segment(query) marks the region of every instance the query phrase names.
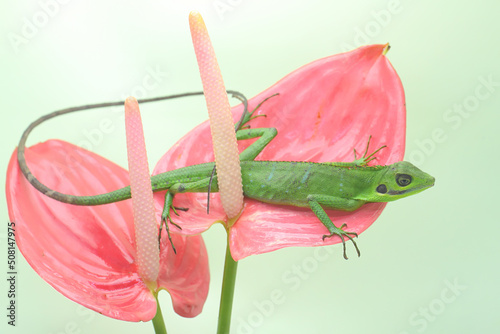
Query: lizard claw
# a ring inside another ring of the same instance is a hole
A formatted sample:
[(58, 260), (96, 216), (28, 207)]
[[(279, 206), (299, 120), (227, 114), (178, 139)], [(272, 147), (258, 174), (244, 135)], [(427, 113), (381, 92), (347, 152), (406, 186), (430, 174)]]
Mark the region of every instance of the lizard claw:
[(180, 211), (182, 211), (186, 212), (190, 209), (189, 208), (181, 207), (173, 207), (173, 209)]
[(343, 255), (344, 259), (348, 259), (346, 252), (346, 246), (344, 237), (347, 237), (353, 244), (357, 252), (359, 258), (360, 252), (358, 247), (356, 243), (352, 237), (350, 236), (358, 237), (358, 234), (354, 232), (349, 232), (342, 229), (347, 226), (346, 225), (345, 223), (339, 228), (336, 227), (334, 231), (327, 235), (323, 235), (322, 238), (323, 241), (327, 238), (331, 237), (336, 235), (340, 237), (343, 245)]
[(382, 149), (387, 147), (388, 146), (384, 145), (375, 150), (374, 152), (367, 156), (369, 146), (372, 136), (370, 135), (367, 143), (365, 151), (363, 155), (363, 156), (358, 159), (356, 150), (354, 148), (354, 164), (355, 164), (360, 167), (365, 166), (370, 162), (376, 159), (375, 154), (382, 150)]
[[(168, 222), (176, 227), (180, 230), (182, 230), (182, 227), (174, 222), (171, 217), (170, 212), (170, 210), (164, 210), (161, 217), (161, 221), (159, 229), (158, 240), (159, 248), (160, 246), (161, 236), (163, 225), (165, 225), (165, 228), (167, 232), (167, 235), (173, 250), (176, 255), (176, 249), (174, 245), (171, 237), (170, 230), (168, 226)], [(172, 211), (178, 216), (177, 210), (184, 211), (188, 211), (188, 208), (177, 207), (177, 208), (172, 206)]]
[(241, 119), (238, 122), (236, 126), (236, 131), (240, 129), (247, 128), (251, 127), (247, 124), (248, 123), (252, 120), (258, 117), (265, 117), (267, 116), (263, 114), (254, 116), (255, 112), (261, 107), (261, 105), (269, 99), (275, 96), (279, 95), (279, 93), (275, 93), (275, 94), (269, 96), (263, 100), (250, 112), (246, 110), (245, 111), (242, 115)]

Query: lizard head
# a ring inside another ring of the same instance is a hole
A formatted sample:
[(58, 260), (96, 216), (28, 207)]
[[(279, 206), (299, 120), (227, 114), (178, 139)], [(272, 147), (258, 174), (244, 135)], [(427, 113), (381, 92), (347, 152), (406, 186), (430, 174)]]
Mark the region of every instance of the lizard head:
[(386, 172), (381, 173), (380, 178), (375, 180), (373, 192), (373, 196), (376, 200), (369, 200), (375, 202), (385, 202), (392, 201), (418, 193), (433, 186), (435, 182), (435, 178), (428, 174), (422, 171), (411, 163), (405, 161), (401, 161), (387, 166)]

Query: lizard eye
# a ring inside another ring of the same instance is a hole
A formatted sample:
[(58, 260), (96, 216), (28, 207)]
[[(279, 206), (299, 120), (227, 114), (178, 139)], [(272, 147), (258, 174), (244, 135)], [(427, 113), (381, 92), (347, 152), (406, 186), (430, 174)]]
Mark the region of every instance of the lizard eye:
[(403, 187), (407, 186), (412, 182), (412, 178), (410, 175), (406, 174), (397, 174), (396, 177), (396, 181), (399, 186)]
[(380, 184), (376, 189), (377, 192), (380, 193), (384, 194), (387, 193), (387, 188), (385, 184)]

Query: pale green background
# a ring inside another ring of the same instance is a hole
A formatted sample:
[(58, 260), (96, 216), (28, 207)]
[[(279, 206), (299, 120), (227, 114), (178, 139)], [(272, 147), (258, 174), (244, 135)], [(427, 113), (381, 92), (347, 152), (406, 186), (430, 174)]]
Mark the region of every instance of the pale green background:
[[(261, 0), (179, 1), (66, 1), (26, 43), (14, 48), (9, 41), (9, 34), (21, 34), (24, 23), (43, 11), (39, 1), (1, 2), (1, 61), (2, 121), (0, 162), (2, 174), (24, 128), (38, 116), (63, 107), (121, 99), (130, 94), (140, 95), (139, 88), (151, 67), (164, 73), (156, 87), (147, 91), (147, 97), (201, 89), (186, 16), (191, 8), (203, 12), (227, 86), (253, 96), (299, 66), (361, 44), (391, 42), (392, 48), (388, 56), (401, 78), (406, 91), (408, 120), (406, 157), (437, 178), (435, 188), (406, 200), (389, 204), (379, 220), (358, 239), (363, 257), (343, 261), (340, 246), (330, 247), (334, 254), (318, 258), (313, 248), (293, 248), (248, 258), (239, 264), (232, 333), (491, 333), (500, 331), (499, 308), (499, 218), (495, 212), (498, 207), (498, 143), (500, 104), (499, 1), (375, 1), (265, 1)], [(36, 275), (19, 253), (18, 328), (6, 327), (5, 311), (1, 311), (2, 326), (12, 333), (153, 333), (151, 323), (126, 323), (90, 312), (62, 296)], [(144, 106), (143, 116), (151, 166), (181, 135), (206, 118), (203, 99)], [(105, 118), (111, 119), (116, 129), (90, 148), (125, 167), (126, 163), (123, 127), (117, 112), (99, 111), (66, 117), (43, 126), (33, 134), (30, 144), (51, 138), (61, 138), (78, 144)], [(215, 333), (225, 239), (224, 230), (218, 225), (206, 233), (212, 277), (210, 292), (202, 314), (194, 319), (184, 319), (173, 313), (169, 296), (163, 293), (161, 300), (169, 333)], [(468, 114), (450, 122), (450, 108), (479, 101)], [(484, 93), (480, 77), (496, 82), (489, 96), (478, 101), (477, 91)], [(0, 230), (1, 271), (6, 272), (5, 227)], [(258, 307), (280, 290), (283, 300), (263, 312)], [(0, 287), (1, 309), (6, 309), (6, 288), (4, 278)], [(3, 191), (0, 209), (3, 222), (8, 220)], [(310, 271), (301, 278), (290, 272), (298, 266)], [(228, 10), (219, 14), (215, 6), (226, 4)], [(454, 293), (447, 286), (456, 283), (462, 288)], [(283, 279), (295, 276), (295, 286)], [(435, 131), (442, 134), (429, 144)], [(370, 32), (364, 38), (359, 31)], [(421, 315), (427, 308), (429, 317)]]

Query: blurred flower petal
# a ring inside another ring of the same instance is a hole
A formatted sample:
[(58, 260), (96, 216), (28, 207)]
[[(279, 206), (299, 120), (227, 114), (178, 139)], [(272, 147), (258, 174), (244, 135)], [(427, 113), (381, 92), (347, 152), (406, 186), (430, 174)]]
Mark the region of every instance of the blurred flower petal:
[[(68, 205), (49, 198), (32, 187), (19, 170), (15, 150), (8, 166), (6, 189), (10, 220), (15, 222), (17, 245), (28, 262), (40, 276), (62, 294), (80, 304), (112, 318), (130, 321), (147, 321), (152, 319), (157, 311), (155, 298), (138, 276), (135, 261), (135, 246), (131, 200), (93, 207)], [(63, 193), (79, 195), (93, 195), (112, 191), (128, 184), (128, 171), (95, 154), (63, 141), (51, 140), (26, 149), (26, 157), (33, 174), (45, 184)], [(158, 280), (160, 288), (173, 291), (177, 296), (173, 300), (175, 309), (185, 309), (185, 304), (194, 305), (190, 311), (183, 311), (183, 316), (193, 316), (200, 312), (206, 296), (203, 292), (208, 289), (208, 263), (203, 241), (200, 236), (189, 237), (177, 236), (179, 257), (171, 257), (171, 248), (165, 246), (166, 241), (162, 239), (161, 268), (169, 267), (169, 275), (164, 275)], [(188, 300), (183, 300), (178, 280), (190, 282), (189, 290), (197, 285), (202, 292), (193, 297), (188, 294)], [(194, 247), (196, 253), (184, 259), (182, 254), (189, 254), (184, 247)]]

